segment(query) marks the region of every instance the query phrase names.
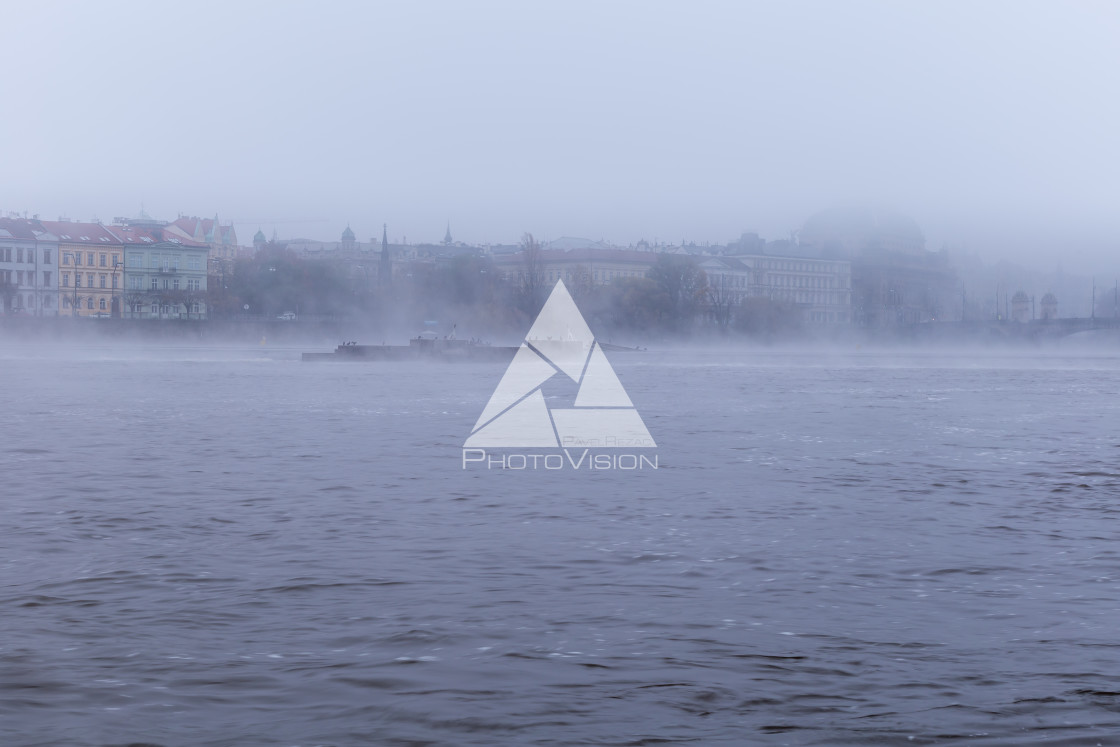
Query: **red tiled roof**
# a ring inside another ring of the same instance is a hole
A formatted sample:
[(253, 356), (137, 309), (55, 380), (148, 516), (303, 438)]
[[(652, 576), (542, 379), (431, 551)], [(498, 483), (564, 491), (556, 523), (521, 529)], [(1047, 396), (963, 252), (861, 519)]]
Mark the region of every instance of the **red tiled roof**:
[[(214, 219), (200, 218), (193, 216), (187, 217), (183, 216), (173, 221), (170, 225), (178, 228), (189, 238), (199, 237), (203, 240), (209, 235), (214, 225)], [(233, 243), (229, 241), (232, 225), (222, 226), (219, 221), (218, 230), (218, 240), (214, 243)]]
[(141, 245), (165, 242), (172, 242), (186, 247), (199, 248), (205, 248), (207, 244), (183, 237), (165, 228), (151, 228), (135, 226), (120, 226), (114, 225), (108, 228), (118, 239), (123, 245)]
[(118, 245), (122, 242), (109, 231), (107, 227), (99, 223), (66, 221), (40, 221), (45, 229), (59, 238), (60, 243), (78, 244), (94, 246)]
[[(195, 217), (180, 217), (171, 223), (170, 226), (175, 226), (182, 230), (187, 236), (192, 237), (199, 235), (204, 237), (209, 232), (209, 224), (213, 223), (213, 219), (202, 219)], [(200, 231), (199, 227), (199, 223), (203, 224)]]
[(22, 219), (0, 218), (0, 231), (5, 233), (0, 233), (0, 237), (8, 237), (22, 239), (35, 239), (36, 237), (32, 229), (33, 223), (26, 219)]

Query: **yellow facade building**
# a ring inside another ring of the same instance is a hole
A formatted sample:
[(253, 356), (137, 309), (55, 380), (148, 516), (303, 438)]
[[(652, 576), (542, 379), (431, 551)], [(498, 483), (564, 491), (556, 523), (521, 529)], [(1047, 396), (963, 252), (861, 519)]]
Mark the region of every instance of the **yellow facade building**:
[(58, 268), (59, 314), (63, 316), (89, 316), (100, 317), (119, 316), (123, 267), (122, 242), (101, 223), (64, 221), (41, 221), (45, 229), (58, 237)]

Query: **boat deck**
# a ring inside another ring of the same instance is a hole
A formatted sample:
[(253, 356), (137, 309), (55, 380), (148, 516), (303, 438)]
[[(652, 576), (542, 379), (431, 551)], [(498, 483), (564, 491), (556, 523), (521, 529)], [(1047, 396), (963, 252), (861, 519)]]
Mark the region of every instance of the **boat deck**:
[(302, 353), (302, 361), (391, 361), (414, 360), (472, 361), (510, 361), (516, 351), (517, 347), (496, 346), (474, 343), (464, 340), (413, 339), (409, 345), (340, 345), (331, 353)]

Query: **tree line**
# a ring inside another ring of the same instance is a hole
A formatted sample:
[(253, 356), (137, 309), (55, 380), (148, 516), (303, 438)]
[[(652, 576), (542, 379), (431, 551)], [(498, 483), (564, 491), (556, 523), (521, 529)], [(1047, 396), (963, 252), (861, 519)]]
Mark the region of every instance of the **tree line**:
[[(554, 284), (545, 273), (541, 247), (529, 233), (521, 241), (521, 271), (517, 280), (506, 280), (488, 256), (461, 255), (440, 263), (418, 262), (398, 267), (389, 287), (380, 284), (375, 263), (345, 265), (339, 262), (304, 258), (281, 246), (268, 244), (250, 258), (240, 259), (218, 273), (210, 273), (205, 298), (211, 318), (273, 317), (290, 312), (303, 317), (361, 319), (376, 327), (418, 329), (431, 320), (444, 327), (454, 324), (462, 335), (522, 334), (542, 306)], [(588, 269), (576, 266), (564, 281), (590, 325), (600, 334), (626, 339), (690, 337), (698, 335), (742, 335), (764, 337), (794, 334), (800, 329), (800, 312), (790, 303), (763, 297), (739, 299), (738, 295), (710, 280), (693, 256), (662, 253), (643, 277), (619, 277), (606, 284), (594, 283)]]

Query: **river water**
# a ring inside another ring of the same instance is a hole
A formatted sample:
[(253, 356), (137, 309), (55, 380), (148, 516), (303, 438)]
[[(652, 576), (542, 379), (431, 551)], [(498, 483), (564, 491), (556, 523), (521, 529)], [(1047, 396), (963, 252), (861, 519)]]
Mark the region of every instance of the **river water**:
[(0, 744), (197, 745), (1084, 744), (1120, 744), (1120, 357), (1029, 354), (959, 357), (851, 352), (823, 357), (774, 352), (611, 354), (611, 361), (658, 444), (656, 471), (462, 469), (460, 448), (505, 366), (301, 363), (293, 350), (213, 348), (24, 348), (0, 353), (4, 435), (0, 442)]

